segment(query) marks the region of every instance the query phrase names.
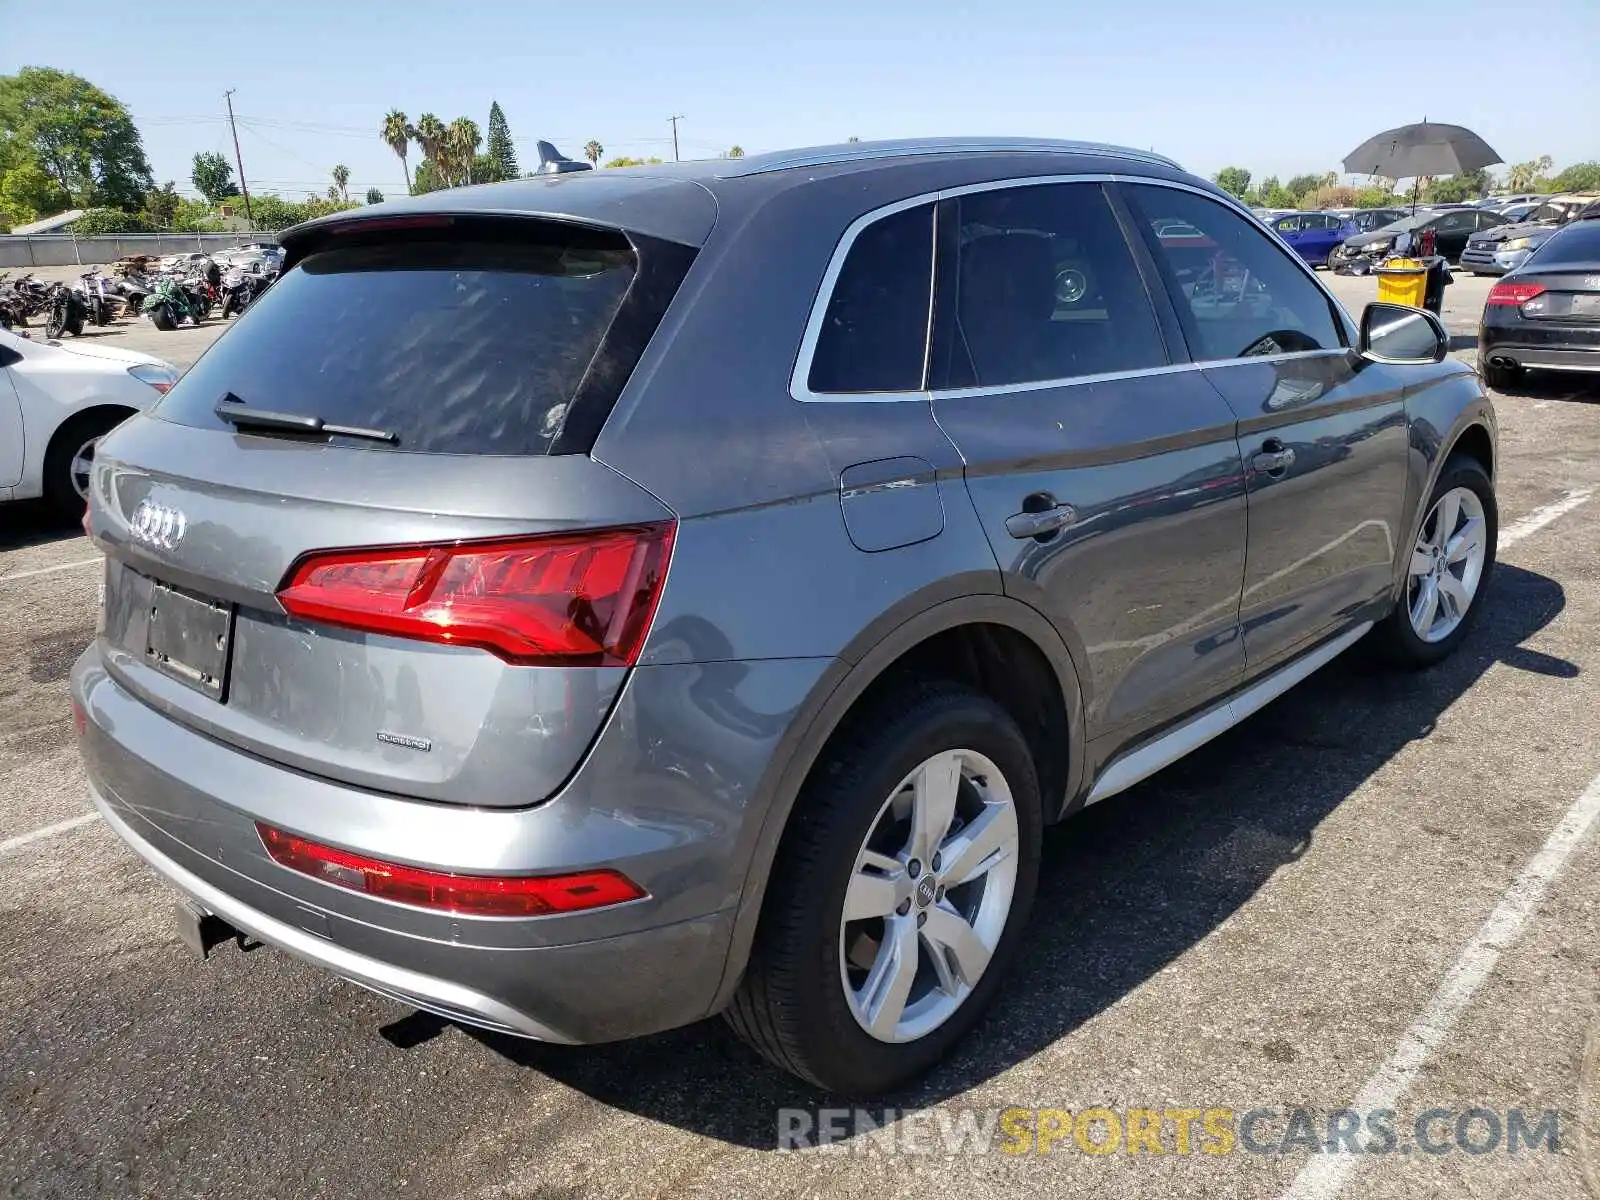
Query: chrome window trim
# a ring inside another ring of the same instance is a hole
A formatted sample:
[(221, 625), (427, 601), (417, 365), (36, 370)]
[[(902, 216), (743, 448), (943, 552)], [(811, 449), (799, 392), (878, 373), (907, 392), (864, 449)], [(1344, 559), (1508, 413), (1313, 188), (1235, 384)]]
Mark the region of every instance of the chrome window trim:
[[(885, 403), (976, 396), (1056, 388), (1229, 365), (1270, 363), (1320, 356), (1348, 356), (1351, 345), (1310, 351), (1198, 361), (1191, 359), (1158, 367), (1012, 384), (953, 389), (855, 393), (816, 393), (808, 387), (811, 364), (825, 314), (844, 262), (860, 233), (876, 221), (917, 206), (960, 196), (1018, 187), (1078, 183), (1140, 184), (1188, 192), (1217, 203), (1267, 234), (1269, 242), (1302, 273), (1344, 320), (1339, 331), (1347, 336), (1356, 328), (1342, 304), (1297, 253), (1239, 202), (1182, 182), (1118, 173), (1080, 173), (1017, 177), (951, 187), (896, 201), (865, 213), (847, 227), (836, 246), (813, 303), (791, 377), (790, 394), (794, 400), (810, 403)], [(937, 279), (937, 224), (934, 220), (935, 249), (924, 360), (931, 354), (932, 310)]]

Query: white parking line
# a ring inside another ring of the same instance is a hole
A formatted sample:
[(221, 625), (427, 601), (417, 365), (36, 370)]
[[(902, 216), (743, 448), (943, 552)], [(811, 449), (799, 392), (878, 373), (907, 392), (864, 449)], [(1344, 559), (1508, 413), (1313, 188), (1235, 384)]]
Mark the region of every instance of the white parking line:
[(1523, 518), (1500, 530), (1498, 543), (1501, 547), (1513, 544), (1538, 531), (1560, 517), (1586, 503), (1594, 495), (1594, 488), (1574, 489), (1560, 499), (1536, 509)]
[[(1449, 969), (1423, 1011), (1406, 1031), (1388, 1060), (1370, 1077), (1350, 1107), (1360, 1112), (1392, 1108), (1408, 1090), (1422, 1066), (1448, 1037), (1451, 1029), (1495, 967), (1502, 952), (1518, 939), (1542, 903), (1550, 887), (1600, 815), (1600, 779), (1597, 775), (1583, 791)], [(1330, 1200), (1337, 1196), (1357, 1161), (1349, 1155), (1326, 1155), (1309, 1161), (1282, 1195), (1281, 1200)]]
[(9, 575), (0, 576), (0, 584), (44, 575), (91, 565), (98, 565), (104, 560), (98, 556), (93, 558), (78, 560), (46, 567), (17, 572)]
[(28, 845), (89, 824), (100, 819), (97, 811), (77, 816), (0, 842), (0, 856)]

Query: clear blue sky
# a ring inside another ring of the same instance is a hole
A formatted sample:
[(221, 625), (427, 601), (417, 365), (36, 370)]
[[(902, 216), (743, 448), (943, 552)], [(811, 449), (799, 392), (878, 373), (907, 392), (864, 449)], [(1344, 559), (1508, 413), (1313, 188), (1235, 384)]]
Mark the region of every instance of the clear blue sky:
[[(1532, 6), (1474, 0), (1332, 0), (1314, 3), (1219, 0), (1105, 0), (1095, 3), (820, 0), (784, 5), (716, 3), (420, 4), (404, 0), (276, 0), (263, 4), (25, 3), (0, 0), (0, 74), (29, 63), (75, 70), (127, 103), (140, 127), (157, 177), (186, 187), (194, 152), (232, 149), (223, 115), (223, 91), (232, 87), (251, 187), (296, 197), (326, 188), (335, 162), (352, 168), (352, 191), (403, 192), (400, 164), (375, 135), (388, 108), (486, 122), (491, 99), (502, 103), (525, 162), (533, 161), (533, 138), (548, 137), (572, 157), (594, 136), (608, 155), (672, 157), (668, 116), (679, 112), (683, 157), (709, 157), (737, 143), (750, 152), (846, 139), (980, 133), (1075, 137), (1155, 148), (1207, 176), (1227, 164), (1246, 165), (1257, 177), (1327, 171), (1369, 134), (1424, 117), (1473, 127), (1511, 163), (1549, 153), (1559, 165), (1600, 157), (1600, 0), (1544, 0)], [(1419, 69), (1397, 70), (1402, 46), (1415, 47)]]

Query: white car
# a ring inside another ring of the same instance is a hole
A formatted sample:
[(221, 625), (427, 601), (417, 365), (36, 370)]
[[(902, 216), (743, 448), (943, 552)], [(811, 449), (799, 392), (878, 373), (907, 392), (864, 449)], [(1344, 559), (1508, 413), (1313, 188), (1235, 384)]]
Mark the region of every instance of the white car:
[(80, 344), (67, 347), (58, 342), (36, 342), (0, 330), (0, 502), (43, 497), (65, 516), (82, 513), (82, 497), (97, 440), (126, 418), (158, 401), (179, 377), (177, 368), (153, 356), (128, 350)]

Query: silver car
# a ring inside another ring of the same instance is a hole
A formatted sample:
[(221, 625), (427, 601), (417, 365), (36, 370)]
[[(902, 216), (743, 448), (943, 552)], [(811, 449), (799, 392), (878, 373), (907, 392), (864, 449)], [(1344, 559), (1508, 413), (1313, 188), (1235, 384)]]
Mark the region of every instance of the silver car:
[(1043, 828), (1127, 789), (1238, 722), (1368, 635), (1403, 666), (1435, 664), (1468, 636), (1496, 556), (1495, 413), (1430, 314), (1375, 304), (1357, 325), (1298, 258), (1220, 190), (1150, 153), (1074, 143), (994, 140), (864, 144), (702, 163), (556, 175), (436, 193), (288, 230), (284, 274), (150, 411), (105, 438), (94, 461), (89, 528), (106, 557), (102, 626), (71, 677), (94, 802), (115, 831), (177, 890), (179, 930), (201, 954), (239, 930), (391, 997), (465, 1023), (552, 1042), (593, 1044), (723, 1014), (768, 1059), (823, 1087), (864, 1096), (904, 1083), (950, 1051), (1025, 961)]

